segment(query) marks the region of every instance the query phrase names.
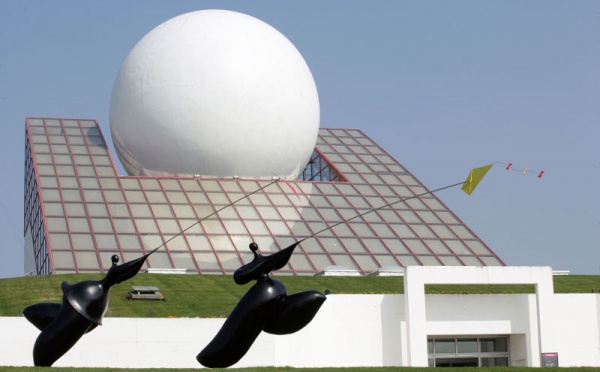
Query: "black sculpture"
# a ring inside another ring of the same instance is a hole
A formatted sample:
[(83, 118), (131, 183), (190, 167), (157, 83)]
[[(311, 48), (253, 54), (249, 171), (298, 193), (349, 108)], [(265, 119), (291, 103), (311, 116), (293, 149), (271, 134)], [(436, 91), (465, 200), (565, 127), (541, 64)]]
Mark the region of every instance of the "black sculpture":
[(111, 257), (112, 265), (104, 278), (98, 281), (88, 280), (73, 284), (64, 281), (61, 286), (63, 293), (62, 303), (40, 303), (29, 306), (23, 310), (23, 314), (32, 324), (42, 331), (35, 342), (33, 356), (35, 366), (50, 366), (63, 355), (85, 334), (102, 324), (102, 319), (108, 307), (109, 299), (108, 293), (111, 286), (118, 284), (133, 277), (137, 274), (147, 258), (155, 250), (139, 258), (121, 265), (116, 265), (119, 259), (116, 254)]
[(268, 273), (283, 267), (289, 260), (295, 248), (300, 243), (298, 242), (270, 256), (263, 256), (258, 253), (258, 245), (252, 242), (249, 246), (255, 256), (251, 262), (239, 268), (234, 274), (234, 281), (239, 285), (246, 284), (252, 280), (258, 281), (242, 298), (235, 307), (213, 340), (198, 354), (197, 359), (203, 366), (211, 368), (225, 368), (237, 363), (247, 352), (261, 331), (280, 335), (293, 333), (305, 327), (314, 317), (326, 298), (323, 294), (317, 291), (307, 291), (287, 296), (287, 288), (279, 281), (272, 278)]

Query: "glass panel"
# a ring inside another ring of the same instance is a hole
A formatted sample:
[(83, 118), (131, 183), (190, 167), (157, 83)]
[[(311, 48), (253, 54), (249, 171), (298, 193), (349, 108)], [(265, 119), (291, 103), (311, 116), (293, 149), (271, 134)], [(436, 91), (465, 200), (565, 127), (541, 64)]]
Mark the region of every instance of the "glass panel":
[(296, 272), (313, 272), (315, 271), (308, 259), (305, 255), (300, 254), (298, 255), (292, 255), (292, 256), (289, 262)]
[(330, 223), (334, 223), (337, 222), (342, 221), (342, 219), (339, 214), (334, 210), (336, 209), (328, 208), (320, 208), (319, 211), (323, 217), (323, 219)]
[(55, 173), (54, 167), (50, 165), (39, 165), (37, 166), (38, 174), (41, 175), (54, 175)]
[[(64, 215), (63, 210), (62, 204), (58, 203), (45, 203), (44, 206), (44, 211), (46, 216), (60, 216)], [(67, 213), (69, 213), (69, 209), (67, 207)], [(83, 209), (84, 208), (80, 206), (82, 211)]]
[(206, 192), (212, 191), (216, 191), (221, 192), (221, 188), (218, 183), (217, 181), (211, 180), (202, 180), (201, 183), (202, 186)]
[(441, 211), (437, 212), (437, 214), (442, 220), (444, 223), (451, 224), (455, 224), (460, 222), (452, 213), (445, 211)]
[(155, 217), (159, 217), (168, 218), (173, 217), (173, 214), (169, 205), (151, 204), (152, 210), (154, 214)]
[(143, 188), (147, 190), (159, 190), (161, 189), (160, 184), (159, 184), (157, 179), (149, 178), (144, 178), (139, 180)]
[(75, 268), (75, 264), (72, 252), (53, 251), (53, 255), (54, 263), (55, 267), (60, 268), (68, 268), (73, 269)]
[(96, 166), (97, 174), (100, 177), (116, 177), (116, 175), (114, 167), (110, 166)]
[(346, 249), (347, 250), (351, 253), (366, 253), (366, 251), (359, 239), (345, 238), (341, 238), (340, 240), (344, 245)]
[(445, 239), (450, 238), (454, 238), (455, 236), (446, 226), (440, 225), (429, 225), (429, 226), (440, 238)]
[(80, 178), (81, 186), (82, 188), (95, 189), (99, 189), (99, 184), (97, 179), (95, 178)]
[(108, 233), (113, 232), (113, 229), (110, 220), (106, 218), (91, 218), (91, 221), (94, 232), (98, 233), (105, 232), (103, 233)]
[(189, 249), (185, 238), (181, 235), (175, 237), (171, 240), (167, 239), (165, 239), (169, 241), (166, 244), (167, 248), (171, 253), (174, 251), (189, 251)]
[(138, 180), (134, 178), (128, 178), (124, 177), (120, 179), (122, 187), (125, 189), (139, 190), (140, 188), (140, 186)]
[(168, 268), (172, 268), (173, 266), (167, 254), (168, 253), (158, 251), (148, 257), (148, 262), (150, 267), (155, 268), (159, 268), (163, 269)]
[(171, 203), (186, 203), (187, 205), (188, 201), (186, 195), (182, 192), (167, 191), (166, 193), (168, 198)]
[(508, 352), (508, 342), (507, 344), (508, 339), (505, 337), (499, 337), (495, 338), (480, 338), (480, 352)]
[(414, 256), (410, 255), (401, 255), (397, 256), (397, 258), (400, 262), (402, 266), (406, 267), (407, 266), (422, 265)]
[(47, 217), (46, 220), (47, 226), (49, 231), (68, 232), (65, 218), (57, 217)]
[(271, 207), (263, 206), (257, 206), (256, 208), (263, 219), (280, 219), (280, 217), (277, 212), (275, 208)]
[(470, 254), (471, 254), (470, 250), (468, 250), (466, 246), (460, 241), (458, 240), (454, 240), (446, 239), (445, 242), (454, 253), (459, 255)]
[(480, 257), (487, 266), (499, 266), (503, 265), (496, 257), (486, 256), (482, 256)]
[(229, 271), (233, 271), (240, 267), (242, 264), (237, 254), (233, 253), (219, 253), (219, 258), (224, 268)]
[(471, 248), (471, 250), (476, 254), (481, 255), (485, 255), (490, 253), (490, 252), (480, 241), (468, 240), (464, 242)]
[(350, 256), (346, 255), (331, 255), (332, 259), (335, 263), (335, 265), (339, 265), (344, 266), (351, 269), (359, 269), (356, 265), (355, 263)]
[(169, 238), (165, 235), (173, 235), (181, 232), (181, 230), (176, 221), (177, 220), (169, 219), (157, 219), (158, 225), (160, 229), (160, 230), (165, 237), (165, 239)]
[(125, 190), (124, 192), (127, 199), (130, 203), (145, 203), (146, 199), (143, 192), (139, 191)]
[(266, 220), (268, 221), (265, 221), (269, 230), (270, 230), (273, 235), (283, 235), (290, 234), (290, 232), (288, 228), (284, 222), (278, 221)]
[(179, 180), (186, 191), (202, 191), (197, 181), (195, 180)]
[(114, 235), (110, 234), (96, 234), (95, 237), (96, 242), (98, 246), (98, 249), (103, 250), (117, 250), (118, 248), (117, 242)]
[(265, 195), (261, 194), (253, 194), (250, 198), (253, 204), (258, 205), (271, 205), (271, 203)]
[(103, 196), (100, 190), (94, 189), (96, 190), (91, 190), (83, 189), (84, 197), (87, 202), (103, 202), (104, 200)]
[(329, 200), (335, 207), (339, 208), (343, 208), (350, 207), (350, 206), (347, 201), (343, 197), (339, 196), (331, 196), (330, 195)]
[(458, 339), (457, 342), (457, 352), (460, 353), (476, 353), (477, 351), (477, 339)]
[(380, 240), (376, 239), (363, 239), (363, 242), (370, 253), (380, 253), (385, 254), (390, 253)]
[(402, 240), (396, 239), (384, 239), (384, 241), (387, 246), (391, 251), (394, 254), (410, 254), (410, 252), (406, 247)]
[(374, 233), (368, 225), (364, 223), (360, 222), (355, 222), (357, 223), (349, 223), (349, 224), (351, 228), (356, 234), (358, 236), (362, 238), (375, 237), (376, 237)]
[[(108, 217), (108, 212), (106, 209), (106, 205), (104, 204), (88, 204), (87, 207), (90, 216), (99, 217)], [(78, 205), (73, 203), (69, 204), (74, 207)]]
[(136, 224), (138, 228), (139, 233), (143, 234), (152, 233), (158, 233), (158, 229), (153, 219), (136, 219)]
[(150, 203), (167, 203), (166, 197), (162, 191), (146, 191), (146, 195)]
[(258, 220), (246, 220), (245, 223), (248, 229), (250, 234), (254, 235), (258, 234), (259, 235), (268, 235), (269, 233), (265, 225), (262, 221)]
[(172, 205), (172, 207), (178, 219), (187, 218), (196, 218), (196, 216), (193, 209), (188, 205)]
[(376, 271), (379, 267), (381, 265), (374, 261), (373, 257), (370, 255), (354, 255), (353, 257), (354, 259), (357, 263), (360, 269), (365, 273)]
[(189, 191), (188, 195), (190, 202), (194, 204), (207, 204), (209, 203), (207, 198), (205, 194), (202, 193), (190, 192)]
[(50, 243), (50, 247), (53, 249), (70, 249), (71, 245), (68, 234), (49, 233)]
[(136, 233), (136, 230), (132, 220), (128, 218), (115, 218), (114, 217), (113, 222), (115, 229), (115, 231), (119, 233)]
[(416, 237), (416, 236), (410, 228), (405, 224), (394, 224), (390, 226), (392, 227), (392, 228), (400, 238), (411, 238)]
[(223, 223), (229, 235), (234, 234), (246, 234), (248, 233), (242, 222), (238, 220), (224, 220)]
[(107, 156), (98, 156), (94, 157), (94, 162), (96, 166), (111, 166), (112, 164), (109, 157)]
[(89, 226), (88, 222), (86, 218), (68, 218), (69, 226), (71, 232), (89, 232)]
[[(145, 234), (147, 235), (142, 235), (140, 236), (142, 243), (143, 246), (146, 251), (153, 250), (158, 247), (162, 246), (164, 242), (160, 236), (156, 234)], [(158, 253), (160, 252), (155, 252)]]
[(463, 261), (466, 266), (483, 266), (483, 263), (475, 256), (460, 256), (461, 261)]
[(160, 180), (160, 182), (162, 185), (164, 190), (180, 190), (181, 188), (179, 185), (178, 181), (174, 179), (164, 179)]
[(207, 252), (201, 253), (194, 253), (194, 256), (199, 266), (201, 271), (217, 271), (222, 272), (221, 268), (217, 260), (217, 258), (213, 253)]
[(187, 240), (189, 245), (191, 249), (195, 251), (204, 250), (211, 250), (211, 248), (210, 244), (208, 240), (205, 236), (201, 235), (186, 235)]
[(434, 253), (439, 254), (451, 254), (451, 253), (447, 247), (445, 246), (441, 240), (427, 239), (429, 240), (425, 240), (425, 243)]
[(227, 205), (231, 203), (225, 194), (212, 193), (208, 193), (208, 196), (212, 204), (220, 206)]
[(416, 234), (422, 238), (435, 238), (435, 236), (432, 231), (431, 231), (427, 225), (415, 224), (413, 224), (412, 227)]
[(456, 353), (455, 340), (451, 339), (446, 340), (440, 339), (436, 339), (438, 340), (435, 340), (434, 348), (434, 352), (437, 354), (448, 353)]
[[(209, 220), (205, 220), (201, 222), (202, 227), (207, 234), (226, 234), (226, 233), (222, 225), (218, 220), (211, 219)], [(221, 248), (217, 248), (215, 249), (219, 249)]]
[(452, 228), (453, 231), (457, 234), (459, 238), (464, 239), (471, 239), (475, 237), (469, 232), (465, 226), (461, 225), (453, 225)]
[(333, 265), (333, 263), (326, 254), (311, 254), (310, 258), (317, 271), (323, 270), (332, 265)]
[(136, 235), (128, 235), (118, 234), (118, 239), (122, 249), (126, 250), (129, 249), (139, 249), (141, 248), (138, 236)]
[(118, 191), (106, 190), (105, 193), (106, 201), (110, 203), (124, 203), (125, 201), (122, 191)]
[(97, 175), (96, 174), (94, 170), (91, 166), (83, 166), (79, 165), (76, 167), (77, 171), (77, 175), (81, 177), (94, 177)]
[(108, 208), (112, 217), (130, 217), (128, 206), (125, 204), (118, 204), (110, 203), (112, 204), (108, 204)]
[(375, 255), (376, 260), (380, 263), (380, 267), (393, 266), (398, 266), (401, 264), (393, 257), (395, 256), (387, 255)]
[(72, 234), (72, 239), (74, 248), (77, 250), (81, 249), (84, 250), (95, 250), (95, 248), (94, 243), (90, 234)]
[(56, 171), (59, 176), (73, 176), (75, 175), (75, 171), (72, 165), (56, 165)]
[(175, 266), (179, 268), (184, 268), (190, 271), (198, 271), (196, 266), (194, 257), (188, 252), (178, 252), (174, 253), (170, 253)]
[(319, 240), (325, 251), (329, 253), (346, 253), (346, 251), (340, 242), (335, 238), (321, 237)]
[(130, 204), (131, 211), (134, 217), (152, 217), (151, 212), (149, 206), (144, 204)]
[(428, 266), (438, 266), (440, 265), (440, 261), (434, 256), (424, 255), (420, 255), (418, 256), (417, 256), (423, 265)]
[(75, 253), (77, 264), (79, 268), (92, 269), (100, 269), (99, 264), (97, 256), (95, 252), (88, 252), (76, 251)]
[(389, 227), (383, 224), (371, 224), (371, 227), (379, 237), (388, 238), (395, 237), (394, 233), (389, 229)]
[(405, 239), (404, 242), (408, 247), (414, 254), (431, 254), (431, 252), (425, 245), (421, 240), (413, 239)]
[(438, 258), (442, 261), (443, 265), (448, 266), (463, 266), (463, 265), (456, 256), (438, 256)]
[(60, 184), (62, 188), (79, 188), (79, 184), (78, 183), (77, 178), (73, 177), (60, 177)]

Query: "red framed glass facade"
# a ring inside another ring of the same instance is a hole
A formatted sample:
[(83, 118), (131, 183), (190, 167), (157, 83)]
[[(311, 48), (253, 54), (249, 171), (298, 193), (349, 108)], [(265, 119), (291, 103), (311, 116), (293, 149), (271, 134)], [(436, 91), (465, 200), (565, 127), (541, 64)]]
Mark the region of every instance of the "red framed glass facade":
[[(427, 188), (400, 164), (361, 131), (354, 129), (321, 129), (315, 151), (300, 181), (289, 181), (172, 177), (126, 177), (118, 175), (104, 138), (96, 121), (84, 119), (27, 118), (26, 125), (25, 204), (25, 234), (33, 252), (36, 274), (100, 272), (108, 268), (112, 254), (118, 254), (123, 261), (131, 260), (156, 247), (163, 247), (148, 258), (147, 266), (158, 269), (183, 268), (192, 273), (229, 274), (253, 257), (248, 248), (249, 242), (256, 242), (263, 253), (273, 252), (344, 220), (394, 201), (426, 192)], [(341, 265), (367, 274), (387, 266), (426, 265), (505, 265), (500, 258), (432, 193), (365, 215), (308, 239), (297, 248), (289, 264), (279, 272), (288, 274), (311, 275), (333, 265)]]

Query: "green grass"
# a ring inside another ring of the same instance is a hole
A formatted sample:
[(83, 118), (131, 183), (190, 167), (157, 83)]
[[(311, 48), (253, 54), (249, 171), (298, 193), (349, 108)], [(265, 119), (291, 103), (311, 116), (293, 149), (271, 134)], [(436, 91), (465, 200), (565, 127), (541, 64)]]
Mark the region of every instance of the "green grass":
[[(181, 275), (139, 274), (130, 280), (112, 288), (110, 292), (110, 305), (106, 316), (119, 317), (226, 317), (244, 293), (251, 287), (251, 283), (244, 286), (235, 285), (231, 276), (215, 275)], [(23, 309), (32, 304), (42, 302), (60, 302), (62, 296), (60, 285), (65, 280), (72, 283), (89, 279), (96, 280), (102, 278), (102, 274), (71, 274), (65, 275), (0, 279), (0, 316), (20, 316)], [(403, 293), (403, 277), (323, 277), (301, 276), (278, 276), (291, 293), (312, 289), (323, 291), (328, 288), (333, 294), (384, 294)], [(428, 285), (425, 292), (432, 294), (534, 293), (534, 285)], [(570, 276), (554, 276), (555, 293), (591, 293), (592, 289), (597, 293), (600, 289), (600, 276)], [(132, 285), (148, 285), (157, 286), (165, 297), (165, 301), (129, 301), (127, 297)]]
[[(345, 368), (302, 368), (280, 367), (258, 367), (254, 368), (226, 369), (214, 369), (211, 371), (228, 371), (251, 372), (308, 372), (312, 371), (325, 372), (430, 372), (439, 372), (441, 369), (427, 368), (393, 367), (367, 367)], [(49, 367), (2, 367), (2, 371), (13, 372), (119, 372), (126, 371), (149, 372), (197, 372), (199, 369), (133, 369), (111, 368), (71, 368)], [(454, 372), (534, 372), (540, 369), (535, 368), (518, 367), (454, 367), (450, 368), (444, 368), (443, 371)], [(552, 370), (566, 371), (585, 372), (597, 372), (600, 368), (588, 367), (580, 367), (576, 368), (556, 368)]]

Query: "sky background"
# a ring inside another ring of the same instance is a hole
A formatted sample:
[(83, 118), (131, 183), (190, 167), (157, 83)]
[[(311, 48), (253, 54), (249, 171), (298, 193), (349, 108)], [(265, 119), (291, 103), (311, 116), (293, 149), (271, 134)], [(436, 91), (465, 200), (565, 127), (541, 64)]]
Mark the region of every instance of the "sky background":
[(556, 270), (570, 270), (572, 274), (600, 274), (600, 1), (592, 1), (218, 1), (16, 1), (0, 0), (0, 165), (3, 176), (0, 182), (0, 278), (23, 275), (23, 192), (25, 117), (96, 118), (112, 150), (109, 118), (111, 89), (122, 63), (137, 41), (161, 23), (180, 14), (203, 9), (227, 9), (249, 14), (275, 27), (297, 47), (311, 69), (320, 97), (322, 127), (359, 128), (377, 142), (431, 190), (465, 180), (470, 169), (494, 162), (511, 162), (515, 168), (545, 171), (543, 175), (507, 171), (498, 163), (470, 197), (456, 187), (436, 194), (509, 265), (550, 265)]

